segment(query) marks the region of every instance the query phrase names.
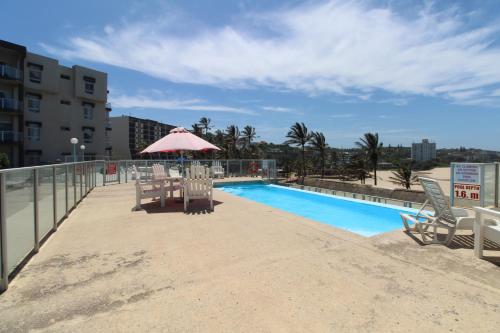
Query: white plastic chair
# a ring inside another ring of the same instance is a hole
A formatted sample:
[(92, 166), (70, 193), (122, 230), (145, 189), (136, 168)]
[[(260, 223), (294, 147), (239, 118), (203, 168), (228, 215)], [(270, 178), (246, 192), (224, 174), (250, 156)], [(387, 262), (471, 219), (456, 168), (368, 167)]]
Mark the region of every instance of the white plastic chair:
[(180, 172), (179, 169), (175, 168), (170, 168), (168, 172), (169, 176), (169, 177), (176, 178), (181, 178)]
[[(160, 197), (161, 207), (165, 207), (165, 190), (163, 184), (161, 184), (158, 186), (154, 186), (155, 184), (154, 182), (150, 182), (146, 183), (141, 182), (139, 178), (136, 178), (136, 203), (135, 210), (141, 210), (141, 199), (152, 198), (152, 199)], [(152, 187), (149, 189), (145, 188), (148, 186)]]
[(211, 211), (213, 211), (213, 180), (214, 179), (210, 178), (209, 169), (203, 166), (191, 165), (191, 167), (185, 170), (186, 176), (183, 181), (184, 197), (184, 211), (187, 211), (190, 200), (195, 199), (207, 199), (209, 202)]
[(153, 174), (153, 179), (156, 180), (163, 180), (167, 178), (167, 174), (166, 174), (164, 166), (160, 164), (153, 164), (152, 168)]
[(221, 164), (221, 161), (214, 161), (211, 168), (211, 171), (213, 178), (220, 178), (218, 177), (224, 178), (224, 169)]

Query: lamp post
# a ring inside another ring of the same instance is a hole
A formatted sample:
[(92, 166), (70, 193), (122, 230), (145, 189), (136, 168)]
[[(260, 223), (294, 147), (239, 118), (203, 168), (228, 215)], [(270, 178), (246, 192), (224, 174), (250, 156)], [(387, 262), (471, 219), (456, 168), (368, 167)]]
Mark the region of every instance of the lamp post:
[(73, 146), (73, 161), (76, 162), (77, 160), (76, 150), (76, 146), (78, 143), (79, 142), (77, 138), (72, 138), (71, 137), (70, 142)]
[(82, 160), (84, 163), (85, 159), (85, 154), (84, 156), (85, 148), (86, 148), (85, 145), (82, 144), (80, 147), (82, 154)]

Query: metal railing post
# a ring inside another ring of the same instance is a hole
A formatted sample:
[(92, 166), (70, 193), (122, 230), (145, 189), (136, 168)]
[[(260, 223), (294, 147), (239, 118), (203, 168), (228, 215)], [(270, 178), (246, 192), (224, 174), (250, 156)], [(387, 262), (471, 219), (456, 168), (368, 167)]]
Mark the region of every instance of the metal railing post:
[(117, 173), (118, 183), (121, 184), (121, 164), (118, 160), (118, 162), (116, 162), (117, 167), (116, 170), (117, 168)]
[(33, 190), (34, 212), (34, 250), (36, 254), (39, 250), (39, 240), (40, 242), (39, 236), (40, 232), (39, 231), (39, 208), (38, 201), (39, 197), (38, 188), (39, 176), (39, 172), (38, 168), (34, 168), (33, 171)]
[(56, 178), (56, 168), (54, 165), (52, 168), (52, 180), (53, 200), (53, 231), (57, 231), (57, 197)]
[(0, 239), (0, 246), (1, 272), (0, 291), (5, 291), (8, 287), (8, 266), (7, 243), (7, 235), (6, 214), (5, 210), (6, 206), (5, 201), (5, 173), (0, 173)]
[[(125, 161), (125, 183), (128, 183), (128, 161)], [(164, 160), (164, 168), (166, 168), (166, 163)]]

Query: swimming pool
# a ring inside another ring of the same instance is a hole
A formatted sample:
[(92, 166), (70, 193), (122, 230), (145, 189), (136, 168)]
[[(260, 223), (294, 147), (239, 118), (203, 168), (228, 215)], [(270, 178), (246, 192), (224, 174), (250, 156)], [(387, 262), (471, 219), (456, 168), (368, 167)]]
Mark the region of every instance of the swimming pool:
[(229, 183), (231, 184), (218, 184), (217, 188), (229, 193), (277, 208), (320, 222), (347, 230), (367, 237), (402, 228), (402, 224), (399, 212), (416, 213), (417, 210), (390, 205), (368, 202), (359, 200), (312, 192), (275, 185), (268, 185), (260, 183), (242, 184)]

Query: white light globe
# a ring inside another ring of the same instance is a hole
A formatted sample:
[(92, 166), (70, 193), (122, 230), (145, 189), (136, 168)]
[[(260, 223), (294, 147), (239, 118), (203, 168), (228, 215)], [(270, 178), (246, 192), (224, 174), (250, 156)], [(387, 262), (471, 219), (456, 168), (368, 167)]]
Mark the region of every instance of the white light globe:
[(85, 150), (86, 146), (85, 148), (85, 145), (81, 145), (80, 148), (81, 150)]
[(78, 144), (78, 139), (76, 138), (71, 138), (70, 140), (71, 144)]

